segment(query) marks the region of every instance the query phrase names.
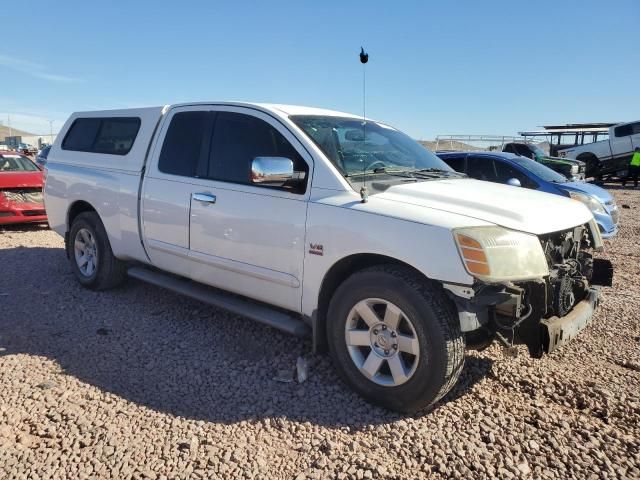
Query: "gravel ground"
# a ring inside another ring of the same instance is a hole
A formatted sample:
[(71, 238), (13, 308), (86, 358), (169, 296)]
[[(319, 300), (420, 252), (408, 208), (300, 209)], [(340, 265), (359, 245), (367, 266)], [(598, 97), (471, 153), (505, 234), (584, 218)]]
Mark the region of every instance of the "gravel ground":
[[(310, 355), (310, 344), (241, 318), (131, 279), (124, 288), (98, 294), (81, 288), (70, 273), (58, 235), (41, 227), (0, 229), (0, 477), (5, 478), (472, 478), (640, 478), (640, 269), (640, 191), (613, 189), (619, 203), (631, 207), (623, 210), (621, 234), (608, 244), (607, 255), (616, 266), (615, 287), (605, 289), (603, 301), (591, 326), (577, 340), (542, 360), (531, 360), (520, 347), (517, 358), (506, 356), (497, 344), (482, 352), (469, 352), (464, 372), (454, 390), (431, 411), (415, 417), (400, 416), (366, 404), (339, 381), (327, 356)], [(275, 379), (294, 370), (299, 355), (309, 360), (309, 379), (304, 383), (284, 383)]]

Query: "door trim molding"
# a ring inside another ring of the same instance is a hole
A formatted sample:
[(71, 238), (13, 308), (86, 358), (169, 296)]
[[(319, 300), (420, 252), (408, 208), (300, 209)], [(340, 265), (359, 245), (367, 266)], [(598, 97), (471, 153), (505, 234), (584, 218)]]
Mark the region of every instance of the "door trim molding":
[(163, 242), (158, 240), (148, 239), (148, 246), (152, 249), (171, 254), (184, 258), (197, 263), (202, 263), (231, 272), (242, 274), (263, 280), (294, 288), (300, 288), (300, 281), (292, 275), (285, 273), (225, 258), (199, 252)]
[(274, 270), (238, 261), (190, 250), (189, 253), (189, 258), (194, 261), (200, 262), (218, 268), (236, 273), (244, 274), (245, 275), (294, 288), (300, 288), (300, 281), (292, 275), (283, 272), (279, 272)]

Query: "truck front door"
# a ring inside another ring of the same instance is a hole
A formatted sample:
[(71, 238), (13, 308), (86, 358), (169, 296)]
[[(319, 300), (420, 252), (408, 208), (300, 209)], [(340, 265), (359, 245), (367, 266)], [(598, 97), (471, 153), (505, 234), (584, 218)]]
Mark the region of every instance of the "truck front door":
[(184, 276), (190, 276), (189, 245), (189, 219), (192, 194), (198, 188), (196, 184), (208, 159), (209, 142), (213, 121), (210, 109), (205, 107), (177, 107), (168, 112), (154, 144), (151, 158), (144, 178), (141, 205), (141, 220), (145, 248), (153, 265), (162, 269)]
[[(248, 108), (221, 106), (213, 109), (214, 119), (206, 172), (194, 182), (190, 204), (189, 243), (191, 263), (191, 275), (193, 279), (295, 311), (301, 309), (302, 271), (305, 250), (305, 228), (309, 187), (306, 188), (312, 163), (311, 157), (288, 129), (276, 119), (260, 111)], [(304, 172), (305, 184), (300, 188), (276, 188), (251, 184), (250, 177), (252, 159), (258, 157), (285, 157), (293, 160), (295, 171)]]

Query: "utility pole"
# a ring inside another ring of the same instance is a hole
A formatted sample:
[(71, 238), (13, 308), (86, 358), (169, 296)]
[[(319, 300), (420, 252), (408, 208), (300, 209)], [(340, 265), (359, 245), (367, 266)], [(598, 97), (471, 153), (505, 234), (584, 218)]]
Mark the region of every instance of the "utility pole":
[(52, 126), (53, 120), (49, 120), (50, 128), (50, 144), (53, 144), (53, 139)]
[(9, 136), (12, 137), (12, 130), (11, 126), (10, 115), (8, 114), (7, 116), (8, 120)]

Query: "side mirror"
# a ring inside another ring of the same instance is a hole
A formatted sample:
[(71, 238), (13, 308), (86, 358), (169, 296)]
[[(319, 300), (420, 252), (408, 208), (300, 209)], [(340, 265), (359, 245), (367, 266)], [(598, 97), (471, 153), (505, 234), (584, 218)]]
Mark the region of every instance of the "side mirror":
[(520, 181), (516, 178), (511, 178), (507, 180), (506, 184), (513, 186), (520, 187), (522, 186)]
[(251, 183), (275, 187), (283, 187), (285, 183), (294, 179), (294, 168), (292, 160), (284, 157), (257, 157), (253, 159), (251, 166)]

